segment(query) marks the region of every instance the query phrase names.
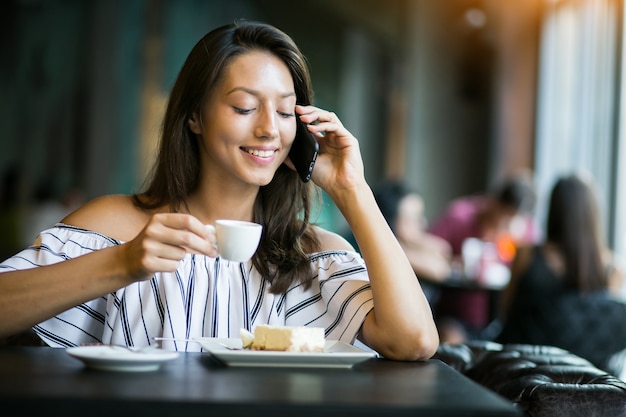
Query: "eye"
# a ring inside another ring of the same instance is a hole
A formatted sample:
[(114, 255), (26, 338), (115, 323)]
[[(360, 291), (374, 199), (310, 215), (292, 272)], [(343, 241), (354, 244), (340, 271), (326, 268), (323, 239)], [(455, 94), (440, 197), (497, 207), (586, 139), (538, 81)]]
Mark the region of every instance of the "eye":
[(235, 113), (240, 114), (248, 114), (252, 112), (254, 110), (252, 109), (246, 109), (235, 107), (233, 107)]
[(283, 117), (286, 118), (294, 117), (295, 115), (294, 113), (284, 112), (280, 112), (279, 110), (278, 114)]

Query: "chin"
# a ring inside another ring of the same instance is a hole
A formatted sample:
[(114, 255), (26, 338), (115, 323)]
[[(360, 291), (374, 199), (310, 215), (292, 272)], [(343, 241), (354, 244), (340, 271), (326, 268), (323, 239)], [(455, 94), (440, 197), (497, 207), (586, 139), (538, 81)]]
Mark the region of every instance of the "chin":
[(273, 177), (263, 177), (265, 176), (261, 177), (249, 178), (246, 182), (251, 185), (255, 186), (259, 186), (259, 187), (268, 185), (272, 181)]
[(274, 170), (267, 169), (248, 171), (244, 173), (241, 178), (243, 181), (252, 186), (265, 186), (271, 183), (274, 178), (279, 170), (278, 168)]

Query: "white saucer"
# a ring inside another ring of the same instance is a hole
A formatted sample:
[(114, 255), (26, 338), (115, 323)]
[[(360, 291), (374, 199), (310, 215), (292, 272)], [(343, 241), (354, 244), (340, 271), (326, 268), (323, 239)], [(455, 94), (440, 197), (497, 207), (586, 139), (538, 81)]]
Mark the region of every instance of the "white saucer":
[(80, 346), (65, 349), (68, 354), (82, 361), (88, 367), (94, 369), (112, 371), (137, 372), (153, 371), (158, 369), (162, 363), (174, 359), (178, 357), (178, 352), (165, 351), (157, 349), (141, 352), (134, 352), (122, 347), (110, 346)]

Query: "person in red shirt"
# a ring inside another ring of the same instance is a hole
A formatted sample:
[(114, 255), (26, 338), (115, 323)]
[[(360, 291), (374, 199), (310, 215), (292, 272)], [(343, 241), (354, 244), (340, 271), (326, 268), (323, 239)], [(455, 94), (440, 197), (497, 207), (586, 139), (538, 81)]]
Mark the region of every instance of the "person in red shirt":
[[(532, 216), (535, 202), (535, 190), (531, 177), (524, 174), (509, 177), (492, 192), (487, 194), (466, 196), (453, 200), (433, 222), (429, 232), (448, 241), (456, 258), (461, 259), (463, 243), (469, 238), (475, 238), (481, 241), (493, 243), (498, 251), (499, 261), (508, 266), (515, 255), (516, 245), (539, 241), (539, 230)], [(465, 331), (468, 338), (482, 338), (482, 333), (490, 322), (489, 303), (489, 293), (483, 289), (456, 289), (444, 288), (434, 311), (439, 320), (447, 322), (457, 321)], [(468, 279), (476, 279), (479, 277), (464, 277)]]

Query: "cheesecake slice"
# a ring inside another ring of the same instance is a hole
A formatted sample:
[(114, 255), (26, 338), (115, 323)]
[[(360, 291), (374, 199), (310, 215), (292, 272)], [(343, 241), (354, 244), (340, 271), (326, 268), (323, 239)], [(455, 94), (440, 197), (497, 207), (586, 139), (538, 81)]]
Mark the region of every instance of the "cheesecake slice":
[(294, 327), (284, 326), (257, 325), (254, 330), (254, 335), (244, 329), (241, 330), (241, 336), (244, 349), (259, 350), (301, 352), (323, 352), (325, 344), (324, 328), (299, 326)]

